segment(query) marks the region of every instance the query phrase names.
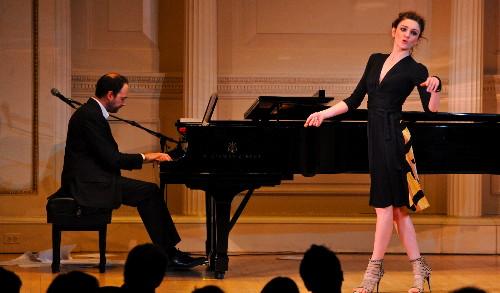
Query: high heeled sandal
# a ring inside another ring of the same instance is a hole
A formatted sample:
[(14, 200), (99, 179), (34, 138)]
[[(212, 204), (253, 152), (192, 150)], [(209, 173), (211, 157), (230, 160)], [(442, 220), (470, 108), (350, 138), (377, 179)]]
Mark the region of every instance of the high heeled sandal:
[(369, 293), (373, 293), (376, 285), (376, 292), (378, 293), (379, 285), (381, 279), (384, 274), (383, 259), (377, 260), (372, 260), (370, 259), (360, 286), (354, 288), (353, 293), (360, 293), (364, 292)]
[(426, 263), (424, 257), (421, 257), (410, 261), (413, 267), (414, 281), (413, 286), (407, 291), (410, 293), (420, 293), (424, 292), (424, 284), (426, 280), (428, 285), (430, 293), (431, 291), (430, 280), (431, 270), (430, 266)]

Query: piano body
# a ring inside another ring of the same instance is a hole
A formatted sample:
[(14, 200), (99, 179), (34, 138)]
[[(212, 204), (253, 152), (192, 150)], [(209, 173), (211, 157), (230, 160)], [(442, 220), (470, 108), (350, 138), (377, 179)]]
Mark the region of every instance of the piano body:
[[(260, 97), (244, 115), (249, 120), (235, 121), (214, 121), (207, 123), (178, 121), (176, 125), (181, 135), (182, 159), (160, 164), (160, 182), (183, 184), (192, 189), (200, 189), (206, 192), (207, 237), (206, 250), (209, 261), (209, 270), (214, 272), (216, 278), (222, 279), (228, 268), (228, 236), (254, 190), (263, 186), (275, 186), (285, 179), (293, 179), (294, 173), (309, 176), (318, 174), (353, 173), (368, 173), (367, 138), (366, 130), (367, 110), (357, 110), (325, 121), (319, 128), (303, 126), (305, 118), (314, 111), (325, 108), (325, 99), (312, 97), (302, 98)], [(466, 114), (403, 112), (403, 118), (412, 134), (414, 150), (420, 174), (474, 173), (500, 174), (500, 114)], [(244, 191), (248, 191), (231, 219), (230, 214), (231, 203), (234, 197)]]

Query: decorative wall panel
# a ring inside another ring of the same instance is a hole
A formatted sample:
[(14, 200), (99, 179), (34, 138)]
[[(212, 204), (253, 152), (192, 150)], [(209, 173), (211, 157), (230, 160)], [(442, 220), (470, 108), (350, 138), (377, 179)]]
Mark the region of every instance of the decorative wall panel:
[[(221, 0), (219, 7), (219, 73), (223, 75), (260, 75), (265, 74), (289, 76), (325, 76), (346, 77), (359, 76), (362, 71), (370, 53), (390, 51), (392, 47), (391, 34), (391, 23), (400, 11), (407, 9), (417, 10), (430, 19), (431, 13), (430, 1), (341, 1), (269, 0)], [(428, 58), (428, 43), (421, 43), (418, 55), (422, 58)]]
[(38, 181), (38, 35), (38, 0), (8, 0), (0, 2), (0, 57), (2, 61), (2, 69), (0, 75), (2, 82), (0, 88), (1, 95), (0, 101), (0, 194), (36, 193)]

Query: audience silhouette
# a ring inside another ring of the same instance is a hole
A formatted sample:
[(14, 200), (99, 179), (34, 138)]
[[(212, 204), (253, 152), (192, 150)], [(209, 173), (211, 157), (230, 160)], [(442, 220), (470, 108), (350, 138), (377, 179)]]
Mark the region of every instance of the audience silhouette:
[(21, 288), (22, 284), (21, 280), (18, 275), (13, 272), (6, 269), (0, 266), (0, 288), (2, 292), (7, 293), (19, 293)]
[(103, 286), (99, 288), (98, 292), (101, 293), (119, 293), (124, 292), (124, 289), (120, 288), (122, 287), (112, 286)]
[(326, 247), (324, 246), (313, 244), (305, 253), (300, 265), (300, 275), (306, 288), (313, 293), (340, 293), (343, 280), (343, 273), (340, 262), (335, 253)]
[(127, 257), (124, 268), (124, 283), (122, 286), (123, 292), (139, 292), (143, 293), (154, 292), (157, 287), (161, 284), (167, 267), (167, 257), (161, 248), (151, 243), (137, 245), (130, 251)]
[(265, 285), (261, 291), (261, 293), (299, 293), (299, 290), (296, 284), (291, 278), (279, 276), (272, 279)]
[(451, 291), (451, 293), (487, 293), (486, 291), (477, 287), (474, 287), (470, 286), (468, 287), (464, 287)]
[(213, 285), (208, 285), (201, 288), (196, 288), (191, 292), (194, 293), (224, 293), (224, 291), (217, 286)]
[[(162, 249), (154, 244), (149, 243), (136, 246), (128, 254), (124, 268), (124, 283), (121, 287), (111, 286), (104, 286), (100, 288), (97, 278), (89, 274), (79, 271), (73, 271), (56, 275), (45, 293), (111, 293), (115, 292), (136, 293), (154, 293), (157, 287), (159, 287), (164, 277), (167, 266), (168, 258)], [(343, 278), (343, 273), (340, 262), (335, 252), (324, 246), (313, 244), (305, 253), (300, 263), (299, 272), (307, 290), (313, 293), (341, 293)], [(293, 279), (285, 276), (276, 276), (265, 284), (260, 293), (300, 293), (299, 288)], [(7, 293), (19, 293), (22, 285), (22, 281), (17, 274), (0, 266), (0, 291)], [(191, 293), (225, 293), (222, 289), (215, 285), (207, 285), (200, 288), (195, 288)], [(487, 291), (478, 287), (468, 286), (449, 291), (452, 293), (487, 293)]]
[(49, 293), (65, 293), (69, 292), (74, 293), (97, 293), (99, 288), (99, 284), (97, 279), (93, 276), (89, 274), (79, 271), (72, 271), (67, 273), (62, 273), (56, 276), (51, 283), (48, 288), (46, 292)]

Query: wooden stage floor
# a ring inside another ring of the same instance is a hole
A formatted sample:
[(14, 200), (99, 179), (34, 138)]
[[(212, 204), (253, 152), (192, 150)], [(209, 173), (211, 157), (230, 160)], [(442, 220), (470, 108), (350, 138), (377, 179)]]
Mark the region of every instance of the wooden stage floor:
[[(219, 286), (227, 293), (243, 293), (248, 292), (259, 293), (264, 284), (275, 276), (288, 276), (297, 282), (300, 292), (307, 293), (299, 275), (298, 270), (301, 254), (292, 255), (269, 254), (265, 255), (230, 255), (230, 267), (224, 280), (215, 280), (201, 267), (191, 271), (181, 272), (168, 272), (157, 292), (169, 292), (190, 293), (196, 287), (200, 287), (211, 284)], [(425, 255), (433, 270), (431, 280), (432, 293), (447, 292), (463, 286), (477, 286), (490, 292), (500, 292), (500, 255)], [(380, 284), (380, 292), (406, 292), (412, 282), (411, 268), (405, 255), (387, 255), (385, 262), (385, 274)], [(6, 266), (7, 269), (14, 271), (21, 277), (23, 284), (20, 292), (31, 293), (45, 292), (54, 276), (50, 271), (50, 266), (26, 268), (15, 266)], [(369, 255), (363, 254), (339, 254), (344, 274), (343, 292), (352, 292), (352, 288), (360, 283)], [(119, 264), (109, 265), (105, 274), (99, 274), (97, 268), (78, 265), (67, 265), (62, 268), (63, 272), (76, 269), (87, 272), (97, 277), (101, 286), (108, 285), (122, 285), (123, 265)], [(20, 255), (10, 254), (0, 254), (0, 261), (13, 259)], [(125, 260), (126, 254), (115, 254), (110, 260)], [(78, 254), (73, 257), (78, 258)]]

